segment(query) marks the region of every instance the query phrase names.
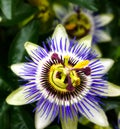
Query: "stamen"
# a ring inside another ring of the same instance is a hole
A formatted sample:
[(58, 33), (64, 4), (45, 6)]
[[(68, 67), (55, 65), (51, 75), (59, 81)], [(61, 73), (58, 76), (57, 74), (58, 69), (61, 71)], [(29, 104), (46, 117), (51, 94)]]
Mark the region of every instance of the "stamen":
[(80, 62), (79, 62), (72, 68), (80, 68), (78, 69), (83, 68), (89, 64), (89, 60), (85, 60)]
[(68, 61), (69, 63), (70, 56), (66, 55), (68, 56), (64, 56), (64, 65), (67, 66), (68, 66)]
[(91, 70), (90, 67), (85, 67), (87, 68), (83, 68), (82, 71), (83, 72), (85, 72), (83, 73), (87, 75), (87, 76), (91, 74)]
[(77, 68), (76, 68), (71, 69), (77, 72), (77, 73), (81, 71), (86, 75), (87, 75), (87, 76), (91, 74), (91, 70), (90, 67), (85, 67), (87, 68), (79, 68), (81, 69)]

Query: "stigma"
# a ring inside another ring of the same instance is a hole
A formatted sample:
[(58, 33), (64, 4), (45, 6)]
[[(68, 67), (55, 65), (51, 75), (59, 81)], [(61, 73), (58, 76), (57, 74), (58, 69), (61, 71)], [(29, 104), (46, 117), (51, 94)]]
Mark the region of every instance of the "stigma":
[(49, 82), (54, 89), (57, 90), (61, 91), (62, 92), (71, 92), (75, 90), (76, 88), (76, 87), (80, 86), (81, 82), (81, 78), (80, 77), (79, 72), (83, 72), (86, 76), (90, 75), (90, 68), (85, 66), (88, 66), (89, 62), (89, 60), (87, 60), (81, 61), (75, 64), (74, 66), (70, 64), (70, 57), (69, 55), (65, 55), (63, 58), (63, 59), (62, 61), (57, 53), (53, 53), (51, 57), (52, 60), (56, 60), (59, 62), (55, 64), (54, 64), (50, 67), (49, 76)]

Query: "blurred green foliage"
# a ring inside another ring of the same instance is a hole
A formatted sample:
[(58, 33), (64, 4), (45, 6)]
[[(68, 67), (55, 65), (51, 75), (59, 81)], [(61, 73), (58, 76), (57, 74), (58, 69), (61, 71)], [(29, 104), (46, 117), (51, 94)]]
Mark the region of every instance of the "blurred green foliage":
[[(99, 43), (98, 45), (103, 53), (103, 57), (110, 58), (116, 61), (114, 65), (108, 74), (108, 80), (116, 84), (120, 85), (120, 1), (118, 0), (79, 0), (50, 0), (46, 1), (42, 0), (36, 4), (36, 0), (27, 0), (0, 0), (0, 129), (35, 129), (34, 124), (34, 113), (32, 112), (34, 108), (34, 104), (27, 106), (17, 107), (6, 104), (5, 99), (10, 92), (15, 89), (19, 86), (18, 78), (14, 75), (10, 69), (10, 65), (15, 63), (24, 62), (25, 60), (25, 56), (28, 56), (24, 48), (24, 44), (27, 40), (35, 43), (41, 45), (42, 41), (45, 41), (52, 33), (54, 28), (53, 27), (55, 16), (54, 12), (52, 8), (54, 3), (59, 3), (65, 5), (69, 2), (77, 4), (83, 7), (94, 11), (98, 11), (98, 13), (106, 13), (111, 12), (114, 16), (114, 20), (106, 27), (108, 31), (112, 37), (112, 41), (108, 43)], [(120, 96), (115, 98), (107, 98), (103, 100), (106, 106), (104, 106), (105, 110), (108, 115), (108, 118), (112, 128), (116, 129), (117, 123), (117, 116), (120, 109)], [(51, 125), (45, 129), (60, 129), (60, 123), (54, 122)], [(86, 125), (78, 124), (78, 128), (87, 129), (91, 128), (93, 129), (93, 125)], [(96, 127), (94, 129), (100, 129), (102, 128)], [(114, 114), (111, 113), (114, 111)]]

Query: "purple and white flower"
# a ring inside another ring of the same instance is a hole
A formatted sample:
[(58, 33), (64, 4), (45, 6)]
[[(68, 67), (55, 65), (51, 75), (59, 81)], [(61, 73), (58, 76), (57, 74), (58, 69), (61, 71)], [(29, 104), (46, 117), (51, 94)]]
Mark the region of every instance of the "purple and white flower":
[(100, 102), (100, 98), (106, 96), (116, 96), (120, 95), (120, 88), (109, 82), (104, 79), (104, 76), (109, 70), (112, 66), (114, 62), (110, 59), (98, 59), (96, 53), (92, 50), (91, 45), (91, 41), (92, 39), (90, 35), (83, 38), (78, 42), (71, 40), (70, 42), (68, 36), (63, 26), (60, 23), (55, 29), (52, 38), (48, 40), (47, 45), (44, 43), (42, 47), (32, 43), (28, 42), (25, 43), (25, 48), (32, 60), (31, 62), (21, 63), (12, 65), (11, 69), (15, 74), (19, 76), (27, 82), (22, 86), (13, 92), (8, 96), (6, 100), (8, 104), (15, 105), (23, 105), (35, 102), (36, 101), (35, 125), (36, 129), (42, 129), (49, 125), (52, 121), (56, 118), (60, 119), (63, 129), (77, 129), (78, 117), (79, 115), (83, 115), (92, 122), (101, 126), (108, 126), (108, 121), (106, 116), (104, 112), (99, 104)]
[(55, 3), (53, 7), (59, 23), (63, 24), (70, 38), (74, 38), (74, 37), (79, 40), (81, 38), (89, 34), (92, 35), (93, 38), (92, 43), (94, 44), (100, 42), (107, 42), (111, 40), (111, 39), (110, 35), (106, 32), (104, 26), (111, 22), (113, 18), (113, 15), (111, 13), (107, 14), (98, 14), (94, 12), (84, 8), (80, 8), (79, 6), (74, 4), (70, 4), (67, 6), (63, 6)]

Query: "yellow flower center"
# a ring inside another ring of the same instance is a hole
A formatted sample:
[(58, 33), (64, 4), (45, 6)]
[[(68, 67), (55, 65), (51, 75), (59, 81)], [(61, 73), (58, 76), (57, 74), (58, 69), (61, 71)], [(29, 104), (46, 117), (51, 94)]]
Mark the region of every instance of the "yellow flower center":
[(76, 13), (69, 16), (66, 20), (64, 24), (65, 27), (70, 37), (72, 38), (76, 37), (77, 39), (82, 37), (88, 34), (91, 28), (91, 23), (88, 17), (88, 16), (81, 12), (77, 13)]
[(50, 67), (49, 76), (49, 81), (52, 87), (56, 89), (57, 90), (65, 92), (70, 91), (76, 90), (75, 89), (75, 87), (80, 86), (81, 81), (80, 77), (77, 72), (77, 69), (81, 69), (88, 65), (89, 61), (87, 60), (78, 62), (76, 65), (72, 66), (69, 63), (69, 59), (71, 58), (67, 55), (68, 56), (64, 56), (64, 63), (62, 64), (63, 63), (54, 64)]

